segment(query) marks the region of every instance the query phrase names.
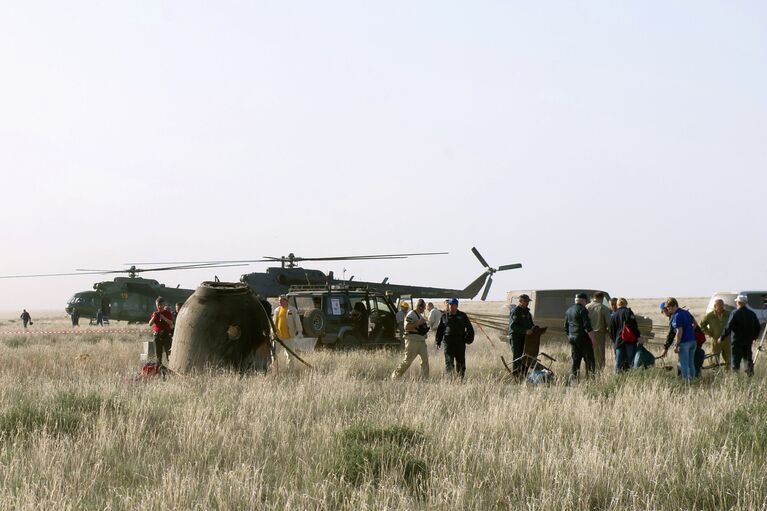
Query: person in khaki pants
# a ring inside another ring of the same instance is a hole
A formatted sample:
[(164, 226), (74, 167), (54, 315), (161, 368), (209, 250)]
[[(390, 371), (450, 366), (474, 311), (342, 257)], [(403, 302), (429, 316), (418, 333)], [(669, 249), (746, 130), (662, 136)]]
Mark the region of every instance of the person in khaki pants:
[(592, 296), (592, 301), (586, 306), (596, 339), (594, 350), (596, 369), (601, 370), (605, 367), (606, 343), (610, 321), (610, 316), (611, 312), (610, 308), (603, 303), (604, 297), (604, 293), (597, 291)]
[(407, 370), (416, 357), (421, 357), (421, 377), (425, 379), (429, 377), (429, 367), (428, 352), (426, 342), (426, 335), (429, 329), (427, 325), (427, 321), (424, 315), (426, 307), (425, 303), (423, 299), (419, 299), (415, 308), (407, 314), (404, 321), (405, 339), (405, 357), (391, 376), (393, 380), (401, 377)]

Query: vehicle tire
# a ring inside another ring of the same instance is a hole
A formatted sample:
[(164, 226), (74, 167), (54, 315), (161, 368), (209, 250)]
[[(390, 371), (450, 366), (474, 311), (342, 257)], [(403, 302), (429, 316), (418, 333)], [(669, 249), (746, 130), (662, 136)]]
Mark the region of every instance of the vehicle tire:
[(345, 350), (354, 349), (360, 348), (362, 345), (361, 341), (354, 335), (350, 333), (346, 333), (341, 339), (337, 341), (335, 345), (337, 349)]
[(308, 312), (304, 315), (302, 323), (304, 335), (308, 337), (319, 337), (323, 335), (326, 323), (326, 319), (321, 310), (315, 309)]

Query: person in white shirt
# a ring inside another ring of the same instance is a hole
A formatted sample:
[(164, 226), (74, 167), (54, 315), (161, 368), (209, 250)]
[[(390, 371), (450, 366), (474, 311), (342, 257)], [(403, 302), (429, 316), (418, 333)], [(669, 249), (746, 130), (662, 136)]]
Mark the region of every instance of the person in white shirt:
[(421, 376), (424, 380), (429, 377), (429, 368), (428, 351), (426, 345), (426, 334), (428, 330), (427, 320), (424, 315), (426, 307), (424, 300), (419, 299), (415, 308), (406, 315), (405, 320), (405, 355), (402, 361), (391, 376), (393, 380), (402, 376), (407, 370), (415, 359), (420, 356), (421, 360)]
[(433, 302), (428, 302), (426, 308), (426, 312), (427, 324), (430, 330), (428, 336), (431, 340), (435, 339), (437, 329), (440, 321), (442, 317), (442, 313), (439, 309), (435, 308)]

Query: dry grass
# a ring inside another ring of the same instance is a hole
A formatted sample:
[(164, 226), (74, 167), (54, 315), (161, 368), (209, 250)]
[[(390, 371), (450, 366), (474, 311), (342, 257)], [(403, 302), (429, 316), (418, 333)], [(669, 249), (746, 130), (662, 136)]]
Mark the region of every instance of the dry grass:
[[(736, 374), (708, 374), (689, 388), (663, 369), (638, 371), (619, 377), (609, 374), (570, 386), (535, 387), (505, 383), (498, 356), (509, 351), (497, 338), (494, 346), (481, 336), (468, 350), (468, 379), (462, 383), (445, 377), (440, 354), (432, 352), (432, 379), (426, 383), (415, 380), (416, 367), (400, 382), (386, 381), (400, 356), (392, 352), (314, 353), (307, 356), (317, 371), (299, 369), (265, 376), (215, 374), (144, 384), (130, 382), (138, 369), (141, 334), (97, 335), (0, 338), (0, 443), (0, 506), (4, 509), (457, 509), (758, 509), (767, 506), (765, 406), (765, 368), (757, 365), (757, 376), (750, 380)], [(566, 375), (566, 348), (560, 345), (546, 348), (560, 359), (554, 369)]]

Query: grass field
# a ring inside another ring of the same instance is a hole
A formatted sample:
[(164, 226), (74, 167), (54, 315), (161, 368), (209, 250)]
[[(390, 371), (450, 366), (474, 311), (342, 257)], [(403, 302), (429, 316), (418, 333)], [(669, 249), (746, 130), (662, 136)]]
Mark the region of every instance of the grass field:
[[(4, 509), (703, 509), (758, 509), (767, 507), (767, 445), (766, 358), (757, 364), (756, 377), (711, 372), (689, 387), (661, 368), (615, 376), (609, 373), (567, 387), (563, 378), (549, 388), (506, 383), (499, 355), (508, 355), (508, 345), (481, 335), (467, 351), (468, 378), (463, 382), (445, 378), (441, 354), (432, 350), (432, 377), (427, 383), (416, 380), (417, 366), (400, 382), (386, 381), (401, 355), (387, 351), (346, 353), (317, 352), (306, 355), (315, 371), (298, 368), (257, 377), (218, 373), (140, 384), (133, 381), (139, 367), (138, 354), (146, 333), (105, 334), (86, 328), (81, 335), (0, 335), (0, 442), (0, 506)], [(568, 352), (564, 344), (551, 344), (544, 349), (558, 359), (555, 369), (560, 376), (567, 374)], [(64, 318), (35, 318), (35, 327), (65, 326)], [(0, 324), (0, 333), (19, 327), (6, 317)]]

